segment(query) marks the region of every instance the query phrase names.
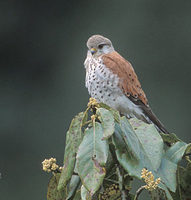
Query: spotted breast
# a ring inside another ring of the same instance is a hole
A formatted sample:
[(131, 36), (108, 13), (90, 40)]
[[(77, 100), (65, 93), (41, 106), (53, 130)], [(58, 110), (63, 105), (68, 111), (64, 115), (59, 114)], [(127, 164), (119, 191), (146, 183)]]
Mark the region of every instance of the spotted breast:
[(86, 86), (88, 89), (89, 94), (99, 102), (100, 102), (104, 103), (117, 110), (121, 113), (130, 117), (139, 116), (139, 119), (141, 115), (145, 117), (140, 108), (135, 104), (130, 101), (123, 92), (121, 88), (120, 87), (120, 80), (117, 74), (113, 73), (113, 71), (104, 65), (103, 56), (101, 56), (97, 58), (93, 58), (93, 56), (88, 51), (88, 54), (84, 64), (86, 69)]

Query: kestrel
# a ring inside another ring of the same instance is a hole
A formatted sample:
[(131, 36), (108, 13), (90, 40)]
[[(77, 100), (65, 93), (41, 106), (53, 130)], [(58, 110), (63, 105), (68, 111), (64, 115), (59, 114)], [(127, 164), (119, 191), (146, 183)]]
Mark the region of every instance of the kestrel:
[(86, 70), (86, 86), (88, 89), (89, 94), (99, 102), (101, 102), (117, 110), (122, 114), (128, 117), (135, 117), (148, 123), (152, 123), (156, 126), (158, 130), (163, 132), (168, 134), (168, 132), (152, 111), (149, 105), (145, 94), (141, 87), (141, 85), (135, 72), (130, 62), (123, 58), (120, 54), (115, 51), (111, 41), (108, 39), (100, 35), (93, 35), (88, 39), (87, 44), (88, 50), (86, 59), (84, 63)]

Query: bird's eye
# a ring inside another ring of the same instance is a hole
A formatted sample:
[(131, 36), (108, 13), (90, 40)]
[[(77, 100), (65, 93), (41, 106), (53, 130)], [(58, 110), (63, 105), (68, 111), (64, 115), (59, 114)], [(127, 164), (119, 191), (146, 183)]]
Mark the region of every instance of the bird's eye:
[(99, 47), (97, 48), (102, 49), (104, 45), (104, 44), (101, 44), (97, 46)]

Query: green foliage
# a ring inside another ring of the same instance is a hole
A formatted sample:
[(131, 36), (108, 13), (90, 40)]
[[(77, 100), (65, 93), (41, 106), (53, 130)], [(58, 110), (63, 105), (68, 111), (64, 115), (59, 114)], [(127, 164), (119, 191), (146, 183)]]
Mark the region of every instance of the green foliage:
[[(156, 190), (155, 195), (162, 196), (168, 200), (185, 198), (191, 196), (191, 166), (189, 157), (186, 157), (188, 163), (186, 168), (180, 166), (179, 162), (183, 157), (185, 153), (188, 154), (191, 152), (191, 145), (183, 142), (173, 134), (167, 135), (158, 132), (154, 125), (145, 123), (137, 119), (133, 118), (129, 120), (124, 116), (120, 116), (118, 112), (103, 104), (99, 104), (99, 106), (89, 106), (87, 110), (78, 114), (72, 121), (66, 137), (66, 145), (64, 157), (64, 165), (60, 176), (53, 176), (48, 187), (48, 200), (53, 200), (72, 199), (76, 200), (99, 199), (115, 199), (118, 194), (120, 199), (134, 199), (134, 195), (131, 192), (131, 184), (134, 178), (141, 179), (141, 172), (144, 167), (153, 173), (155, 179), (160, 177), (161, 181)], [(88, 121), (88, 113), (91, 109), (94, 114)], [(154, 198), (154, 192), (150, 192), (152, 200)], [(166, 141), (171, 147), (165, 145)], [(114, 190), (118, 187), (118, 191)]]
[(91, 199), (91, 197), (87, 189), (82, 185), (81, 188), (81, 198), (82, 200), (86, 200)]
[[(134, 131), (134, 135), (137, 136), (138, 139), (140, 144), (139, 145), (141, 149), (141, 152), (145, 154), (144, 157), (148, 159), (148, 163), (150, 162), (153, 169), (155, 172), (160, 167), (162, 155), (163, 153), (163, 148), (164, 146), (163, 141), (160, 135), (156, 129), (153, 124), (146, 124), (143, 122), (134, 118), (133, 118), (129, 120), (132, 127), (133, 127)], [(142, 160), (141, 157), (140, 160)]]
[(92, 195), (97, 191), (102, 183), (106, 173), (106, 171), (104, 167), (106, 164), (109, 148), (108, 142), (106, 140), (102, 140), (103, 134), (103, 130), (101, 124), (97, 122), (95, 122), (94, 126), (85, 130), (85, 135), (83, 140), (79, 147), (77, 154), (77, 172), (79, 175), (82, 181), (84, 186), (90, 193)]
[(57, 188), (60, 177), (60, 176), (59, 172), (58, 174), (54, 174), (51, 178), (48, 185), (47, 198), (47, 200), (65, 200), (67, 191), (66, 192), (66, 188), (65, 187), (63, 191), (58, 191)]
[(101, 122), (103, 129), (103, 139), (108, 139), (114, 132), (115, 123), (114, 122), (114, 117), (110, 111), (103, 108), (98, 108), (96, 113), (98, 116), (98, 118)]
[(81, 124), (83, 123), (84, 117), (85, 117), (83, 112), (80, 112), (72, 121), (69, 130), (67, 133), (66, 138), (66, 145), (64, 157), (64, 165), (59, 182), (58, 186), (58, 190), (59, 190), (63, 189), (71, 178), (74, 170), (76, 157), (76, 153), (80, 144), (82, 140), (83, 136), (81, 128)]
[(79, 195), (75, 195), (77, 192), (77, 190), (80, 184), (80, 177), (77, 175), (73, 175), (71, 178), (70, 182), (68, 187), (67, 200), (72, 199), (74, 199), (74, 196), (77, 200)]

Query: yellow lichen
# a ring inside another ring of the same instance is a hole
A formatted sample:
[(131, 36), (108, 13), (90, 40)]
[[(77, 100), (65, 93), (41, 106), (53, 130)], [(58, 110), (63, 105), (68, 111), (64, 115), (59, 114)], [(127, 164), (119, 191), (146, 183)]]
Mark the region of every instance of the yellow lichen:
[(144, 179), (144, 180), (146, 184), (144, 187), (146, 187), (144, 188), (150, 191), (155, 190), (158, 186), (159, 182), (160, 184), (161, 179), (159, 178), (158, 177), (155, 181), (154, 178), (154, 176), (151, 171), (149, 171), (144, 168), (143, 167), (141, 174), (141, 178)]
[(62, 171), (63, 167), (59, 167), (59, 170)]
[(105, 200), (114, 199), (118, 199), (119, 195), (120, 197), (120, 193), (119, 186), (117, 184), (113, 184), (111, 185), (107, 188), (105, 190), (101, 195), (100, 193), (100, 200)]
[(57, 170), (58, 168), (59, 170), (59, 167), (56, 163), (56, 158), (49, 158), (51, 159), (46, 159), (42, 162), (43, 168), (43, 170), (47, 172), (51, 172), (52, 171), (53, 172)]
[(91, 118), (92, 121), (95, 121), (96, 117), (95, 115), (92, 115)]
[(91, 97), (89, 100), (88, 105), (86, 106), (91, 107), (100, 107), (97, 101), (95, 101), (97, 100)]

